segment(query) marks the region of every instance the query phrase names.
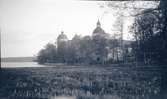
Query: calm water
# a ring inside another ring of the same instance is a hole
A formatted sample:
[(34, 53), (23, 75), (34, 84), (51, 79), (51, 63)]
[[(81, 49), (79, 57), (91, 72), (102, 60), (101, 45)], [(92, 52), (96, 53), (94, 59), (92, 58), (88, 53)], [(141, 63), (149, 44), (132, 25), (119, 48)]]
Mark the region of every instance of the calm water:
[(2, 69), (3, 68), (9, 68), (22, 67), (42, 67), (45, 65), (40, 65), (36, 62), (1, 62)]

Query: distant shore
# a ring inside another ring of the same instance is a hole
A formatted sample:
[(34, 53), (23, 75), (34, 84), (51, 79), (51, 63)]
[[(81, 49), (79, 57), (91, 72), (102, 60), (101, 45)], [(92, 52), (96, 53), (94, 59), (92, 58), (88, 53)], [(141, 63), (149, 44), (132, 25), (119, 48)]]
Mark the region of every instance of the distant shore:
[(1, 58), (1, 62), (32, 62), (36, 61), (36, 57), (4, 57), (6, 58)]
[(117, 66), (116, 67), (122, 66), (120, 67), (125, 66), (131, 67), (129, 66), (135, 65), (133, 64), (86, 64), (80, 63), (82, 64), (78, 63), (71, 64), (65, 63), (44, 63), (40, 65), (54, 66), (72, 66), (70, 65), (77, 66), (105, 66), (103, 67), (108, 66), (115, 66), (113, 67)]

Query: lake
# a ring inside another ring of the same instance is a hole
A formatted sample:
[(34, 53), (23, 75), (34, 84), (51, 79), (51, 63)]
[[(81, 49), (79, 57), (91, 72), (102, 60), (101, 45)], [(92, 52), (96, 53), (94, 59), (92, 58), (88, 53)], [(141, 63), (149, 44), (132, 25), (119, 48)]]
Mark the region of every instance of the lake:
[(1, 62), (2, 69), (3, 68), (10, 68), (23, 67), (42, 67), (45, 65), (41, 65), (36, 62)]

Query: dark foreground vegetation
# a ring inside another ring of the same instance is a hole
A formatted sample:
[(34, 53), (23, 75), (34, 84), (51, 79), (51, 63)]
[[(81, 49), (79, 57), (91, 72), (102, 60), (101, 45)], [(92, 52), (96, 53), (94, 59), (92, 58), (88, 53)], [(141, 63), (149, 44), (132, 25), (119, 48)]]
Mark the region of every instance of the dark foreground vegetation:
[[(72, 96), (73, 98), (68, 99), (163, 99), (159, 97), (161, 89), (160, 88), (160, 82), (161, 77), (159, 71), (159, 69), (155, 67), (139, 68), (120, 67), (98, 66), (58, 66), (56, 67), (44, 67), (38, 68), (40, 67), (28, 68), (9, 68), (7, 69), (3, 68), (0, 73), (0, 99), (58, 99), (57, 96), (68, 96), (66, 97)], [(60, 99), (64, 99), (64, 98), (60, 98)]]

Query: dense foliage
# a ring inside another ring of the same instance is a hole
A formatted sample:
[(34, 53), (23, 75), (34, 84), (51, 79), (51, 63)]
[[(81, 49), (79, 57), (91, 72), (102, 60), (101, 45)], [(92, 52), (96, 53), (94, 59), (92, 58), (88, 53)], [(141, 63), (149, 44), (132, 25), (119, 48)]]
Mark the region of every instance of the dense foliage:
[(156, 9), (151, 9), (143, 11), (143, 12), (140, 16), (136, 17), (135, 23), (133, 27), (134, 31), (134, 36), (136, 40), (135, 44), (134, 45), (134, 49), (136, 53), (136, 61), (138, 61), (142, 62), (146, 64), (158, 64), (158, 65), (160, 68), (161, 78), (162, 76), (161, 83), (161, 99), (166, 99), (167, 95), (166, 96), (167, 88), (167, 74), (166, 76), (167, 70), (166, 66), (167, 62), (167, 1), (165, 0), (160, 0), (160, 3), (158, 8)]
[(148, 9), (143, 11), (140, 15), (136, 17), (135, 22), (133, 26), (134, 31), (134, 35), (136, 42), (134, 45), (134, 47), (136, 54), (136, 60), (142, 62), (146, 64), (166, 64), (167, 62), (167, 24), (167, 2), (163, 0), (160, 3), (159, 7), (155, 9)]

